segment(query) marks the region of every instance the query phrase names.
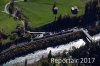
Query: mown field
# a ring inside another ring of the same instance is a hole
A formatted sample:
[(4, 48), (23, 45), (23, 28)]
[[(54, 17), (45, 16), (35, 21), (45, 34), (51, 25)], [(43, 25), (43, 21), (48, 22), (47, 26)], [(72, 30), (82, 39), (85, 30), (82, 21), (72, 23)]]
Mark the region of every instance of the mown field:
[[(55, 0), (28, 0), (28, 2), (20, 2), (16, 3), (16, 7), (17, 5), (20, 9), (21, 7), (21, 9), (25, 16), (27, 16), (29, 20), (29, 25), (33, 28), (39, 27), (54, 21), (54, 16), (52, 12), (52, 8), (54, 1)], [(72, 6), (78, 6), (79, 10), (78, 16), (84, 14), (84, 5), (82, 1), (78, 0), (56, 0), (57, 2), (57, 6), (59, 7), (59, 11), (57, 16), (62, 15), (66, 13), (71, 16), (74, 16), (72, 15), (70, 10)], [(15, 29), (15, 28), (19, 23), (18, 21), (14, 21), (12, 17), (8, 17), (10, 16), (6, 14), (1, 12), (1, 9), (2, 11), (4, 7), (7, 2), (9, 2), (9, 0), (0, 0), (0, 28), (4, 29), (6, 33), (10, 33), (11, 31)]]
[(0, 31), (2, 31), (2, 28), (4, 33), (9, 33), (14, 30), (19, 23), (20, 22), (15, 21), (12, 17), (9, 17), (9, 15), (5, 13), (1, 12), (4, 10), (5, 4), (9, 2), (9, 0), (0, 0)]

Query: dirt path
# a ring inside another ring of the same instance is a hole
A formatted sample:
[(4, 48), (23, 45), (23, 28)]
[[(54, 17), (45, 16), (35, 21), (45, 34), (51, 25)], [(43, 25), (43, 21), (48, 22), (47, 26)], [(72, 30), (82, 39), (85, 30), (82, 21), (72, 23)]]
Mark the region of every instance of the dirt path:
[[(5, 6), (3, 11), (1, 11), (7, 14), (9, 14), (7, 7), (9, 6), (10, 2), (8, 2)], [(13, 1), (16, 2), (21, 2), (25, 0), (16, 0), (18, 1)]]

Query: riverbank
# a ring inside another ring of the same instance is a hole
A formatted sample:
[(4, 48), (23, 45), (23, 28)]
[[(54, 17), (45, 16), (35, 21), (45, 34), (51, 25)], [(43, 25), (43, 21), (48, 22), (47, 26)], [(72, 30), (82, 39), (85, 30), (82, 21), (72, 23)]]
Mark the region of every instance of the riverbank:
[[(61, 54), (65, 51), (68, 53), (67, 51), (77, 48), (77, 49), (83, 46), (84, 48), (84, 44), (86, 47), (87, 45), (82, 39), (78, 39), (80, 40), (77, 40), (70, 42), (66, 44), (59, 45), (55, 47), (47, 47), (46, 49), (35, 51), (34, 53), (30, 53), (24, 56), (22, 56), (18, 57), (13, 60), (11, 60), (8, 62), (2, 65), (5, 66), (16, 66), (14, 65), (19, 66), (24, 66), (25, 62), (26, 59), (27, 61), (27, 65), (32, 66), (39, 66), (40, 63), (40, 65), (45, 62), (45, 60), (44, 62), (45, 58), (47, 58), (48, 54), (50, 51), (51, 50), (52, 51), (52, 55), (55, 56), (57, 55), (58, 57), (60, 53)], [(97, 34), (91, 37), (94, 39), (94, 37), (96, 41), (99, 41), (100, 39), (100, 34)], [(46, 60), (47, 64), (48, 62), (47, 63), (48, 59), (46, 59)], [(97, 43), (94, 44), (99, 45)], [(59, 59), (61, 57), (60, 55)], [(57, 66), (59, 66), (58, 64)]]
[[(55, 35), (50, 37), (44, 38), (37, 40), (33, 41), (33, 42), (21, 45), (17, 46), (17, 44), (15, 47), (11, 48), (6, 51), (2, 53), (0, 53), (0, 59), (1, 57), (0, 63), (3, 63), (10, 60), (10, 59), (14, 59), (16, 57), (22, 56), (35, 51), (37, 50), (44, 49), (48, 47), (52, 47), (57, 46), (63, 44), (65, 44), (72, 41), (79, 39), (83, 37), (83, 33), (80, 31), (77, 32), (67, 33)], [(91, 33), (91, 31), (93, 35), (94, 33), (94, 35), (100, 32), (96, 30), (94, 29), (96, 28), (98, 27), (95, 27), (95, 28), (91, 30), (88, 32)], [(98, 29), (100, 29), (99, 26)], [(93, 32), (92, 30), (93, 30), (95, 31)]]
[[(18, 57), (13, 60), (11, 60), (8, 62), (3, 64), (3, 66), (16, 66), (14, 65), (19, 66), (25, 66), (24, 63), (25, 65), (25, 60), (27, 60), (27, 64), (29, 64), (29, 65), (37, 62), (43, 58), (47, 58), (48, 55), (51, 49), (52, 53), (52, 55), (55, 56), (59, 54), (59, 53), (62, 54), (64, 50), (69, 51), (73, 46), (77, 48), (81, 47), (79, 46), (84, 46), (85, 44), (85, 42), (81, 39), (77, 40), (75, 40), (66, 44), (62, 44), (55, 47), (48, 47), (45, 49), (40, 50), (33, 52), (35, 53), (30, 53), (24, 56), (22, 56)], [(36, 66), (38, 65), (34, 65), (32, 66)]]
[(71, 41), (73, 41), (81, 38), (82, 37), (81, 32), (76, 32), (67, 34), (59, 35), (52, 37), (42, 39), (35, 41), (33, 41), (33, 42), (29, 44), (16, 47), (12, 48), (7, 51), (3, 53), (0, 53), (0, 64), (4, 64), (2, 63), (9, 61), (11, 59), (15, 59), (13, 58), (17, 57), (28, 54), (28, 53), (38, 50), (43, 49), (47, 47), (51, 47), (52, 46), (53, 47), (58, 45), (67, 43)]

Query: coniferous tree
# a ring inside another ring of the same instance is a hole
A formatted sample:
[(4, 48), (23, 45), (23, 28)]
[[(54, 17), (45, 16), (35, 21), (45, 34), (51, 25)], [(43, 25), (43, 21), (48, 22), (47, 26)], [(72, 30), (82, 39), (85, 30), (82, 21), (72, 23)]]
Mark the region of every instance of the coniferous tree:
[(48, 61), (49, 63), (52, 57), (52, 52), (51, 49), (48, 55)]

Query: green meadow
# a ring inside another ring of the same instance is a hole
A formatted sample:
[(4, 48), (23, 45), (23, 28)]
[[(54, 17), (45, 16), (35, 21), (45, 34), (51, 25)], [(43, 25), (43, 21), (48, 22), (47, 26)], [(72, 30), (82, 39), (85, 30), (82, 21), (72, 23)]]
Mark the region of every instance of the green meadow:
[[(14, 5), (18, 7), (22, 10), (22, 11), (24, 15), (28, 17), (29, 22), (28, 22), (30, 27), (35, 28), (39, 27), (52, 22), (54, 21), (54, 14), (52, 12), (52, 7), (54, 3), (54, 0), (28, 0), (28, 2), (19, 2)], [(74, 16), (73, 15), (70, 10), (71, 10), (72, 5), (73, 6), (77, 6), (79, 9), (79, 13), (76, 15), (79, 16), (83, 14), (84, 14), (84, 3), (80, 0), (55, 0), (57, 3), (57, 5), (59, 9), (58, 14), (57, 16), (66, 14), (70, 16)], [(12, 17), (8, 17), (10, 16), (2, 12), (1, 11), (3, 10), (6, 3), (10, 1), (8, 0), (0, 0), (0, 29), (2, 29), (7, 33), (9, 33), (15, 29), (15, 28), (19, 23), (19, 21), (15, 21)]]

